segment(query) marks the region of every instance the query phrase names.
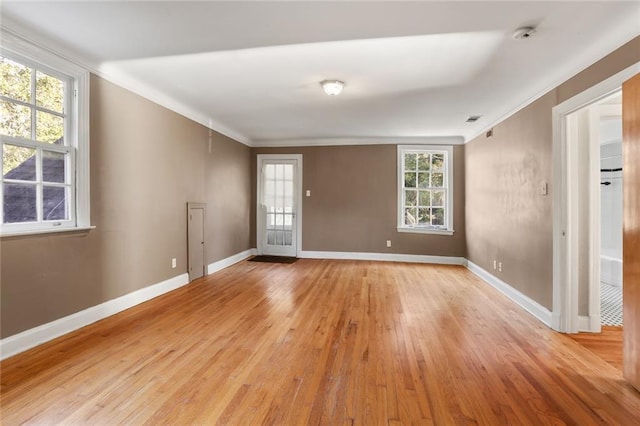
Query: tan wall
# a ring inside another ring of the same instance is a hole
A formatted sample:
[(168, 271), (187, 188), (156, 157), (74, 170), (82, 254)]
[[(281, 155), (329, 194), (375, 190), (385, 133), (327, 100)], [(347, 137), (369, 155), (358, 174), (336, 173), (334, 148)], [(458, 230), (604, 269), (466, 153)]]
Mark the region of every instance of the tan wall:
[[(465, 155), (466, 172), (467, 246), (468, 259), (496, 276), (549, 309), (552, 305), (552, 112), (554, 106), (626, 68), (640, 61), (640, 36), (628, 43), (494, 127), (494, 137), (486, 138), (483, 134), (466, 144)], [(581, 288), (580, 299), (581, 315), (586, 314), (587, 293)], [(549, 196), (540, 196), (539, 189), (542, 182), (549, 182)], [(493, 270), (493, 258), (503, 262), (503, 273)]]
[[(91, 77), (91, 222), (97, 229), (81, 233), (2, 238), (1, 334), (3, 338), (187, 272), (186, 202), (208, 202), (207, 239), (209, 263), (250, 248), (249, 230), (250, 180), (250, 148), (216, 133), (212, 137), (212, 153), (208, 152), (208, 129), (196, 123), (99, 78)], [(172, 270), (169, 260), (177, 257), (178, 268)]]
[[(464, 146), (455, 146), (454, 151), (454, 227), (456, 231), (454, 236), (402, 233), (397, 232), (397, 172), (396, 145), (369, 145), (365, 146), (342, 146), (275, 148), (252, 148), (252, 241), (255, 242), (255, 217), (256, 163), (257, 154), (294, 153), (303, 154), (303, 190), (311, 190), (311, 197), (303, 197), (302, 249), (308, 251), (365, 252), (452, 256), (465, 256), (464, 161)], [(387, 249), (386, 242), (390, 238), (393, 247)]]

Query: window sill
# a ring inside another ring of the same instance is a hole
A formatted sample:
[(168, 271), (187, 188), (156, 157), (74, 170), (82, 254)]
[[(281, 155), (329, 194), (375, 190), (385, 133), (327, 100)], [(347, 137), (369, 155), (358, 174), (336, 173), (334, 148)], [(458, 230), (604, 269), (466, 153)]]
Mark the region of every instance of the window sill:
[(437, 229), (433, 229), (414, 227), (397, 227), (397, 232), (412, 233), (432, 234), (437, 235), (453, 235), (455, 231), (451, 230)]
[(95, 226), (87, 226), (83, 227), (76, 227), (51, 229), (37, 230), (20, 231), (1, 233), (0, 238), (11, 237), (31, 236), (35, 236), (45, 234), (73, 233), (74, 232), (87, 232), (96, 228)]

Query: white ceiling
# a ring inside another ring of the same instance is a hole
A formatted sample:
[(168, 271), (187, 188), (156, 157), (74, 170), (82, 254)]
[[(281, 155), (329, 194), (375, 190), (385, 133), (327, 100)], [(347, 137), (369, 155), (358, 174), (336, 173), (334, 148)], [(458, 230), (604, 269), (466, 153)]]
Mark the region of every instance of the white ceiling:
[[(253, 1), (73, 2), (17, 2), (4, 0), (1, 5), (3, 26), (32, 40), (52, 47), (113, 81), (212, 128), (251, 145), (291, 145), (425, 140), (446, 137), (468, 140), (640, 33), (640, 2), (596, 1), (540, 2), (431, 1), (415, 2), (390, 1), (286, 2)], [(318, 84), (323, 79), (341, 79), (347, 84), (339, 97), (326, 97)], [(515, 28), (531, 24), (538, 28), (533, 38), (518, 42), (511, 37)], [(482, 115), (477, 123), (464, 122), (469, 115)]]

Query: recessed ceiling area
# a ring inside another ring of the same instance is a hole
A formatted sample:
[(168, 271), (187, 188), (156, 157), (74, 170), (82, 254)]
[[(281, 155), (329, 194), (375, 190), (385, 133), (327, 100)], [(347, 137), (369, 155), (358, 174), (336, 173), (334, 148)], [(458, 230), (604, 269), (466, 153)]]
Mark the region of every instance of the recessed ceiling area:
[[(451, 137), (468, 140), (640, 33), (640, 2), (603, 1), (599, 2), (486, 2), (482, 1), (372, 2), (271, 2), (267, 1), (205, 2), (21, 2), (5, 1), (1, 4), (4, 28), (52, 48), (84, 64), (100, 75), (212, 128), (250, 145), (314, 144), (348, 140), (376, 142)], [(329, 78), (346, 82), (340, 96), (325, 96), (319, 83)], [(513, 40), (514, 30), (524, 26), (536, 27), (535, 34), (524, 40)], [(466, 123), (468, 116), (482, 116), (476, 122)]]

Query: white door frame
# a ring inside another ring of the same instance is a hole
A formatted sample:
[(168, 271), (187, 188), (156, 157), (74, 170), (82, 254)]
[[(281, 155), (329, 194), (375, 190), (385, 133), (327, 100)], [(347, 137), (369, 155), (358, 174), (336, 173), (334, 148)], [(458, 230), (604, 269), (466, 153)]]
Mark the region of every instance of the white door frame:
[[(588, 322), (582, 324), (579, 317), (578, 282), (578, 255), (579, 251), (578, 226), (578, 145), (567, 135), (576, 130), (574, 120), (567, 120), (570, 114), (612, 94), (620, 89), (623, 82), (640, 72), (639, 62), (556, 106), (552, 111), (553, 139), (553, 181), (555, 190), (553, 192), (553, 297), (552, 328), (560, 332), (573, 333), (580, 331), (600, 331), (599, 307), (590, 302)], [(591, 197), (590, 204), (589, 242), (591, 246), (590, 255), (590, 274), (599, 269), (600, 246), (596, 244), (600, 239), (600, 206), (598, 197)], [(599, 165), (593, 166), (593, 159), (590, 172), (590, 185), (599, 185)], [(597, 283), (594, 277), (589, 284), (589, 293), (599, 292), (599, 276)], [(593, 143), (589, 147), (591, 155), (600, 146)], [(590, 155), (592, 159), (599, 158), (599, 150), (597, 157)]]
[(257, 251), (259, 255), (263, 254), (264, 228), (264, 218), (262, 212), (262, 206), (260, 202), (262, 198), (262, 166), (264, 160), (274, 161), (275, 160), (297, 160), (296, 176), (294, 192), (296, 194), (295, 211), (296, 249), (296, 257), (299, 257), (302, 247), (302, 182), (303, 160), (302, 154), (257, 154), (257, 172), (256, 177), (257, 181), (256, 204), (256, 241)]

